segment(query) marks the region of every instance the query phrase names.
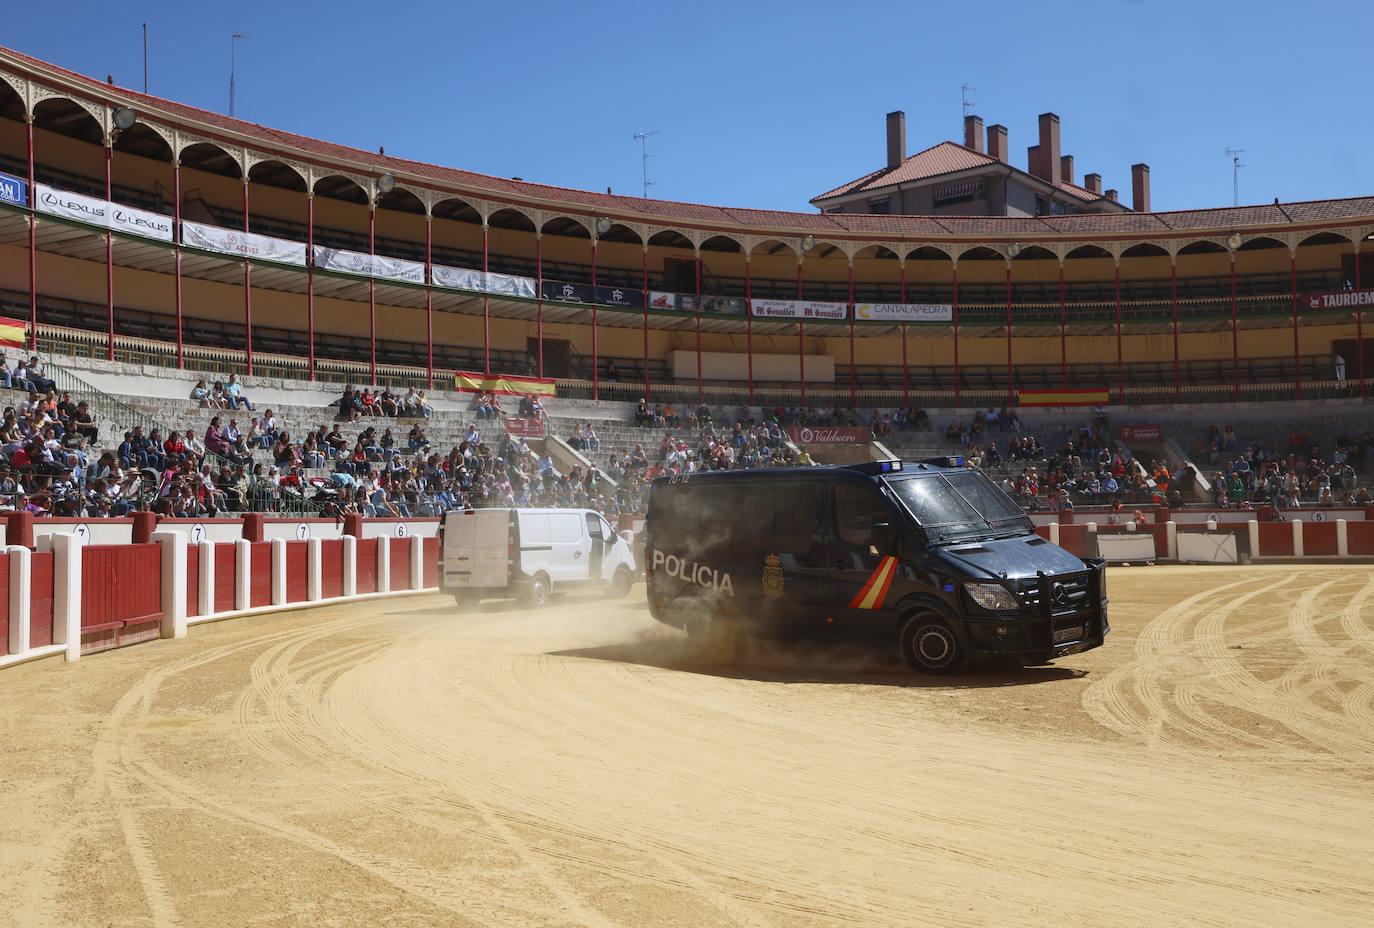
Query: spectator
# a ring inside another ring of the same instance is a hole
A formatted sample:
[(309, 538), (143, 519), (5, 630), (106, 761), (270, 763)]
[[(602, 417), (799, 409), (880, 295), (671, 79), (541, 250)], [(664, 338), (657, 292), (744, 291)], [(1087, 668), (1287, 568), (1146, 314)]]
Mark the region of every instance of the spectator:
[(33, 354), (28, 362), (26, 378), (32, 385), (33, 389), (41, 393), (46, 393), (55, 389), (55, 382), (43, 376), (44, 370), (37, 354)]
[(193, 387), (190, 393), (190, 399), (199, 403), (203, 407), (208, 406), (210, 395), (210, 391), (206, 385), (206, 381), (202, 379)]
[(241, 387), (237, 381), (237, 374), (231, 373), (223, 388), (224, 395), (229, 408), (236, 410), (242, 407), (252, 411), (253, 407), (248, 398), (242, 394)]

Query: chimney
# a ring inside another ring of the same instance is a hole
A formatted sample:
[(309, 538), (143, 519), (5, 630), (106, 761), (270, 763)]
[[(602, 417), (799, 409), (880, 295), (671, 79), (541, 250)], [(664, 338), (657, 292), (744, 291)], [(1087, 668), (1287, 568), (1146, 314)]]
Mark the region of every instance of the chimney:
[(1059, 117), (1051, 112), (1039, 115), (1039, 144), (1028, 148), (1028, 172), (1057, 187), (1061, 184), (1060, 141)]
[(1143, 163), (1139, 163), (1132, 166), (1133, 210), (1137, 212), (1150, 212), (1151, 208), (1150, 199), (1150, 187), (1149, 166)]
[(987, 128), (987, 154), (997, 160), (1006, 163), (1008, 156), (1008, 133), (1006, 127), (1000, 124), (995, 124)]
[(889, 169), (897, 167), (906, 159), (906, 144), (905, 115), (903, 111), (895, 111), (889, 113), (886, 118), (887, 134), (887, 165)]
[(977, 115), (967, 115), (964, 120), (964, 146), (980, 153), (984, 152), (984, 140), (983, 119)]
[(1117, 189), (1107, 189), (1104, 194), (1105, 198), (1113, 202), (1119, 202), (1119, 197)]
[(1095, 173), (1085, 174), (1084, 183), (1085, 188), (1091, 192), (1100, 196), (1102, 195), (1102, 178), (1100, 174)]
[(1062, 182), (1070, 184), (1074, 184), (1074, 159), (1072, 155), (1065, 155), (1060, 158), (1061, 174)]

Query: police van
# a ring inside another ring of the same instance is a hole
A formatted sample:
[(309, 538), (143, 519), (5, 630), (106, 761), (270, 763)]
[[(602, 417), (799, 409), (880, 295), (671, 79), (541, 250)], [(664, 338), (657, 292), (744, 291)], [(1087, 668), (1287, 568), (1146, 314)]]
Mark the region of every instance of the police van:
[(460, 606), (472, 604), (484, 598), (516, 598), (531, 606), (543, 606), (554, 593), (579, 588), (599, 589), (615, 596), (625, 596), (631, 588), (636, 565), (630, 546), (599, 513), (593, 510), (492, 508), (448, 511), (440, 523), (440, 589), (453, 595)]
[(929, 674), (953, 674), (972, 661), (1000, 657), (1031, 665), (1101, 646), (1108, 629), (1104, 559), (1081, 559), (1035, 534), (1030, 518), (982, 472), (951, 458), (942, 463), (883, 461), (840, 467), (726, 471), (657, 478), (651, 487), (645, 533), (648, 603), (655, 619), (695, 634), (716, 623), (735, 624), (764, 637), (870, 638), (898, 648), (910, 667)]

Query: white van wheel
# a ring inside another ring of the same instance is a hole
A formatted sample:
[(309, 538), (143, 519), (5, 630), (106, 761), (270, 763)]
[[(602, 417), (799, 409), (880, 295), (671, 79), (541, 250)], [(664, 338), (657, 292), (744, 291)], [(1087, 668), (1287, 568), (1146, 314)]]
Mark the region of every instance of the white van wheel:
[(619, 598), (625, 597), (631, 590), (633, 581), (628, 570), (622, 567), (615, 572), (610, 585), (612, 596)]
[(453, 593), (456, 605), (459, 610), (466, 610), (475, 607), (481, 598), (475, 591), (467, 590), (460, 590)]
[(539, 608), (546, 605), (551, 595), (550, 584), (547, 576), (541, 573), (534, 576), (525, 589), (523, 599), (526, 605), (532, 608)]

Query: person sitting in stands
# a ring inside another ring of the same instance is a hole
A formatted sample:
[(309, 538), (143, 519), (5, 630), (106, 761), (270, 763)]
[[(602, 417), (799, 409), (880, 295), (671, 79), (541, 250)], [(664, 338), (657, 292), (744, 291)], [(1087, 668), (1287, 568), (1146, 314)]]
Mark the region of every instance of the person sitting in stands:
[(397, 417), (400, 411), (400, 407), (396, 395), (387, 387), (377, 398), (377, 402), (382, 414), (391, 417)]
[(401, 400), (402, 414), (406, 417), (416, 417), (422, 414), (419, 408), (419, 397), (413, 384), (408, 390)]
[(641, 427), (647, 427), (654, 424), (654, 417), (652, 409), (648, 403), (646, 398), (641, 398), (636, 408), (635, 415), (636, 424)]
[(377, 416), (381, 414), (376, 395), (370, 389), (364, 388), (361, 398), (362, 409), (362, 413), (367, 416)]
[(39, 393), (46, 393), (55, 389), (55, 382), (44, 376), (44, 369), (37, 354), (33, 354), (28, 362), (26, 378)]
[(229, 404), (221, 382), (216, 380), (205, 403), (206, 407), (219, 409), (228, 408)]
[(427, 399), (425, 391), (422, 390), (417, 392), (417, 407), (419, 415), (428, 418), (432, 416), (433, 410)]
[(210, 392), (206, 385), (206, 381), (202, 379), (193, 387), (190, 393), (190, 398), (194, 401), (199, 402), (203, 407), (208, 405)]
[(223, 389), (224, 394), (229, 408), (236, 410), (242, 406), (252, 412), (253, 406), (247, 397), (242, 394), (241, 387), (238, 383), (236, 374), (231, 373)]
[(608, 359), (605, 372), (605, 379), (611, 382), (615, 382), (619, 380), (619, 374), (618, 369), (614, 361)]

